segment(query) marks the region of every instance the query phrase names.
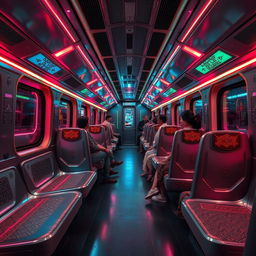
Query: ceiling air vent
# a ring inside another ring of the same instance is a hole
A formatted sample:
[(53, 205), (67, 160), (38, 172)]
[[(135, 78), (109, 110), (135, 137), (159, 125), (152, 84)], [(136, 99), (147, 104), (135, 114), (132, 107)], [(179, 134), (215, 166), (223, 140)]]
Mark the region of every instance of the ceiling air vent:
[(64, 82), (64, 83), (72, 87), (73, 88), (77, 89), (78, 88), (81, 86), (81, 82), (80, 84), (75, 78), (71, 77), (68, 78), (62, 81)]
[(112, 54), (111, 55), (111, 50), (109, 44), (108, 37), (107, 39), (107, 34), (104, 32), (100, 32), (102, 33), (95, 33), (94, 36), (95, 39), (99, 49), (103, 57), (104, 56), (111, 56)]
[(165, 37), (165, 34), (156, 32), (154, 33), (153, 33), (150, 43), (147, 53), (148, 56), (156, 56), (158, 52), (161, 47), (163, 41)]
[(179, 0), (161, 0), (161, 5), (160, 5), (156, 21), (155, 25), (155, 29), (163, 29), (167, 30), (169, 27), (173, 19), (180, 2)]
[(103, 19), (99, 2), (98, 0), (89, 0), (83, 1), (85, 0), (79, 0), (80, 5), (82, 10), (89, 25), (91, 29), (104, 29), (105, 27), (103, 20)]
[(188, 85), (192, 82), (194, 81), (194, 80), (186, 76), (184, 76), (184, 77), (180, 79), (176, 84), (175, 82), (175, 87), (182, 88), (186, 87)]
[(256, 20), (248, 26), (235, 36), (234, 39), (235, 39), (244, 44), (247, 45), (255, 44), (256, 42)]
[(105, 64), (108, 70), (115, 70), (115, 66), (112, 58), (107, 58), (105, 59), (104, 60)]
[(138, 0), (140, 1), (136, 1), (136, 23), (138, 23), (149, 24), (152, 10), (153, 2), (153, 0)]
[(12, 46), (16, 45), (16, 44), (20, 43), (25, 40), (21, 35), (14, 30), (1, 20), (0, 21), (0, 41), (7, 45)]

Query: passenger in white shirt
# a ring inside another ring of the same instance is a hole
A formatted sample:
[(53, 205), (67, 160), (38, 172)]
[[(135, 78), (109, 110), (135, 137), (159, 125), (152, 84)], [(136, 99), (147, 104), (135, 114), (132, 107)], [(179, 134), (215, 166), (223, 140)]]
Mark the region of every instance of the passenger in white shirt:
[(111, 135), (111, 139), (115, 142), (118, 142), (117, 146), (119, 149), (119, 147), (121, 143), (121, 137), (119, 133), (115, 133), (113, 129), (113, 124), (111, 123), (113, 118), (112, 117), (111, 115), (107, 115), (106, 118), (102, 124), (103, 125), (107, 126), (110, 131)]
[[(169, 160), (168, 163), (165, 165), (156, 170), (153, 183), (150, 190), (149, 191), (145, 198), (146, 199), (151, 199), (154, 201), (163, 203), (167, 202), (166, 193), (163, 181), (166, 174), (168, 174), (169, 168)], [(200, 115), (194, 115), (194, 113), (190, 110), (186, 110), (181, 113), (180, 118), (180, 124), (181, 128), (186, 129), (200, 129), (201, 127), (201, 119)]]
[(158, 118), (158, 124), (160, 124), (160, 126), (158, 130), (155, 135), (152, 147), (151, 146), (145, 154), (143, 162), (143, 172), (141, 176), (147, 176), (148, 174), (148, 178), (149, 180), (152, 176), (152, 169), (151, 158), (152, 158), (156, 155), (157, 151), (157, 147), (159, 142), (160, 130), (161, 127), (163, 127), (167, 126), (166, 121), (167, 120), (165, 115), (160, 115)]

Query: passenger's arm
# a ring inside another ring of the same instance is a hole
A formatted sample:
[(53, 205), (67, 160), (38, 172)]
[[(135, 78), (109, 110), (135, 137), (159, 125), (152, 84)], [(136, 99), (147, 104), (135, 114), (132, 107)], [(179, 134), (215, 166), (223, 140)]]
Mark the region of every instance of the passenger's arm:
[(100, 151), (102, 151), (108, 153), (110, 152), (110, 150), (99, 144), (97, 144), (98, 147)]

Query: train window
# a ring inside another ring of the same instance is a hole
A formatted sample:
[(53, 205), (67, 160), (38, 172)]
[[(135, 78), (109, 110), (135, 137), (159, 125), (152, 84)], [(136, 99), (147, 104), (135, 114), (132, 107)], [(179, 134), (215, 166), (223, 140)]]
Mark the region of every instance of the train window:
[(44, 112), (43, 108), (45, 104), (43, 103), (44, 99), (43, 94), (39, 90), (29, 87), (23, 85), (18, 87), (16, 98), (15, 126), (14, 135), (15, 133), (15, 145), (18, 150), (25, 149), (23, 148), (33, 147), (37, 145), (42, 141), (43, 135)]
[(72, 103), (70, 101), (63, 99), (62, 98), (60, 102), (59, 113), (59, 127), (61, 128), (72, 127)]
[(202, 116), (202, 111), (203, 105), (201, 97), (195, 97), (197, 98), (193, 98), (190, 103), (190, 110), (193, 111), (194, 114)]
[(92, 109), (91, 116), (91, 124), (94, 125), (96, 124), (96, 110), (94, 109)]
[(179, 125), (180, 121), (179, 118), (180, 120), (180, 108), (181, 108), (180, 104), (176, 104), (174, 108), (174, 116), (175, 120), (173, 121), (175, 121), (175, 125)]
[(218, 96), (218, 103), (219, 109), (218, 113), (220, 113), (218, 125), (219, 129), (230, 130), (244, 130), (248, 128), (247, 99), (247, 94), (245, 86), (241, 86), (237, 87), (231, 87), (233, 88), (228, 87), (221, 90)]
[(85, 117), (87, 116), (87, 108), (85, 106), (81, 106), (80, 112), (80, 116)]

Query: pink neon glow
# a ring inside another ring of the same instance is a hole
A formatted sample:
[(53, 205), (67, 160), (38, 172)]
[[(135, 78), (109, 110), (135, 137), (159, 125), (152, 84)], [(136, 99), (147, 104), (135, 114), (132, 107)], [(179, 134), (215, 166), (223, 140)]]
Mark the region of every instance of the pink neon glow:
[(88, 65), (89, 63), (90, 68), (94, 70), (95, 68), (94, 67), (88, 58), (85, 54), (81, 47), (78, 45), (76, 46), (78, 50), (81, 54), (85, 60)]
[(202, 10), (201, 10), (199, 14), (193, 22), (192, 24), (185, 34), (180, 41), (183, 42), (184, 42), (192, 30), (196, 25), (199, 20), (206, 11), (210, 5), (213, 1), (214, 0), (209, 0), (205, 5)]
[(164, 244), (164, 255), (167, 256), (174, 256), (174, 253), (172, 249), (170, 244), (168, 242)]
[(156, 110), (168, 104), (186, 96), (194, 92), (211, 84), (213, 84), (220, 80), (237, 72), (251, 65), (256, 63), (256, 57), (255, 57), (247, 61), (242, 64), (238, 65), (238, 66), (227, 71), (215, 77), (200, 84), (191, 89), (172, 99), (152, 109), (152, 111)]
[(108, 227), (106, 223), (104, 223), (101, 228), (100, 236), (102, 240), (106, 240), (107, 236), (107, 233)]
[(95, 88), (95, 92), (97, 92), (105, 87), (102, 86), (100, 87), (96, 89)]
[(100, 109), (104, 111), (108, 111), (106, 109), (95, 104), (72, 92), (56, 84), (51, 82), (46, 79), (27, 69), (9, 60), (2, 56), (0, 56), (0, 61), (22, 72), (39, 81), (43, 83), (48, 86), (58, 90), (74, 98), (77, 98), (86, 103)]
[(160, 79), (160, 82), (168, 86), (171, 84), (167, 81), (163, 79)]
[(76, 42), (75, 38), (73, 36), (62, 20), (54, 8), (49, 2), (48, 0), (43, 0), (46, 4), (49, 9), (58, 21), (59, 23), (66, 32), (73, 42)]
[(117, 198), (115, 194), (111, 194), (111, 203), (115, 205), (116, 203)]
[(191, 48), (187, 46), (183, 46), (182, 49), (183, 50), (192, 55), (197, 57), (201, 57), (202, 55), (202, 53)]
[(87, 86), (89, 86), (98, 81), (98, 79), (93, 79), (95, 80), (92, 80), (86, 83)]
[(48, 199), (46, 198), (41, 200), (29, 210), (17, 221), (7, 228), (4, 232), (0, 234), (0, 239), (3, 240), (4, 240), (5, 236), (10, 232), (14, 232), (22, 222), (26, 221), (33, 212), (38, 209), (41, 205), (45, 203)]
[(8, 93), (5, 93), (4, 96), (6, 98), (13, 98), (13, 95)]
[(180, 45), (177, 45), (175, 49), (168, 59), (166, 63), (163, 68), (163, 71), (169, 63), (174, 57), (181, 47)]
[(256, 96), (256, 92), (253, 92), (252, 96)]
[(68, 47), (55, 53), (54, 54), (55, 57), (59, 57), (64, 55), (74, 50), (74, 45), (73, 47), (72, 45)]
[(20, 133), (15, 134), (14, 136), (20, 136), (33, 135), (37, 132), (38, 128), (38, 123), (39, 107), (39, 100), (38, 95), (34, 92), (31, 93), (35, 96), (36, 109), (35, 112), (35, 123), (33, 131), (30, 132)]

